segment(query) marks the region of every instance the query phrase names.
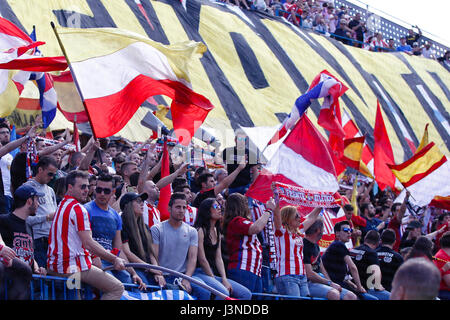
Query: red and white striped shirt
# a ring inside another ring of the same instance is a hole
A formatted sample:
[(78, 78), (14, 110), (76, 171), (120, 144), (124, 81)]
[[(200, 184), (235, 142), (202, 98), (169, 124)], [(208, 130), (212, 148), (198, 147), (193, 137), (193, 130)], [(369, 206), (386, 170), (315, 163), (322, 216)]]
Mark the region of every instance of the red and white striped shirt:
[[(269, 249), (269, 262), (271, 270), (276, 270), (276, 254), (274, 233), (273, 219), (271, 215), (266, 225), (263, 230), (263, 245), (268, 245)], [(262, 216), (266, 209), (265, 204), (257, 200), (253, 199), (251, 208), (252, 218), (253, 221), (256, 221)]]
[[(305, 275), (303, 260), (303, 240), (302, 236), (292, 233), (288, 231), (283, 227), (279, 228), (281, 229), (275, 231), (275, 241), (277, 257), (277, 277), (287, 275)], [(304, 225), (300, 225), (300, 229), (302, 229)]]
[(66, 195), (60, 203), (58, 207), (54, 218), (52, 224), (49, 235), (49, 240), (47, 268), (54, 272), (65, 274), (89, 270), (92, 264), (90, 253), (83, 247), (81, 240), (78, 234), (79, 231), (91, 231), (88, 211), (74, 198)]
[(229, 258), (228, 269), (239, 269), (249, 271), (261, 277), (262, 259), (262, 247), (258, 239), (256, 234), (248, 235), (248, 230), (253, 223), (249, 220), (243, 217), (234, 217), (229, 223), (227, 229), (226, 238), (227, 250), (230, 254)]
[(144, 209), (143, 216), (144, 222), (149, 228), (158, 223), (161, 222), (160, 215), (160, 211), (154, 206), (150, 203), (146, 201), (144, 203)]
[(185, 212), (184, 222), (192, 226), (194, 225), (197, 214), (197, 208), (193, 207), (192, 207), (188, 205)]

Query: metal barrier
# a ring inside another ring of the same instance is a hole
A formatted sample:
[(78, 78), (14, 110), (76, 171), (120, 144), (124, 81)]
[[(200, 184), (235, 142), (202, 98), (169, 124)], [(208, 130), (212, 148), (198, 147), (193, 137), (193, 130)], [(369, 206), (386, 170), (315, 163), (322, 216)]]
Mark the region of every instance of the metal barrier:
[[(44, 276), (33, 274), (30, 286), (30, 300), (92, 300), (98, 298), (98, 293), (96, 294), (91, 286), (81, 283), (81, 288), (70, 288), (67, 282), (68, 278), (55, 276)], [(145, 264), (126, 264), (127, 267), (154, 269), (164, 271), (189, 280), (208, 290), (216, 296), (220, 296), (225, 299), (230, 299), (229, 297), (199, 281), (183, 274), (163, 267)], [(275, 294), (277, 293), (252, 293), (252, 300), (327, 300), (321, 298), (303, 297)], [(139, 285), (124, 283), (125, 289), (130, 291), (139, 290)], [(4, 295), (0, 300), (7, 300), (8, 279), (5, 279), (4, 287), (5, 289)], [(159, 286), (147, 285), (147, 292), (155, 291), (161, 289)], [(104, 270), (112, 269), (110, 267)]]

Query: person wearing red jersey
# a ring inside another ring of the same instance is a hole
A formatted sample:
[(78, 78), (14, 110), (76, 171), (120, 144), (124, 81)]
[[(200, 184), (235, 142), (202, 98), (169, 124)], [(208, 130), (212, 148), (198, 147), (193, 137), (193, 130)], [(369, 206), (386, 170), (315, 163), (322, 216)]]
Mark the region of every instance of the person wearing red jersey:
[(303, 12), (301, 8), (301, 1), (299, 0), (291, 0), (293, 1), (288, 1), (283, 4), (284, 8), (286, 12), (284, 13), (284, 17), (290, 22), (297, 26), (300, 26), (301, 18), (300, 18)]
[(406, 205), (409, 199), (410, 195), (411, 194), (407, 191), (406, 190), (406, 195), (402, 203), (394, 203), (391, 208), (392, 216), (392, 217), (388, 224), (387, 228), (394, 230), (395, 234), (396, 234), (396, 238), (395, 242), (393, 246), (393, 250), (399, 252), (400, 248), (400, 244), (402, 236), (401, 231), (402, 220), (406, 211)]
[(73, 277), (98, 289), (103, 293), (100, 299), (107, 300), (111, 300), (120, 299), (124, 290), (123, 284), (113, 276), (92, 265), (91, 253), (113, 264), (115, 270), (125, 270), (125, 261), (106, 250), (97, 242), (93, 240), (90, 225), (88, 212), (81, 203), (84, 202), (87, 196), (89, 183), (88, 178), (88, 174), (82, 171), (74, 170), (69, 173), (66, 178), (66, 193), (59, 205), (51, 226), (49, 237), (49, 243), (47, 265), (48, 273), (59, 276), (69, 277)]
[(183, 185), (179, 185), (173, 189), (173, 192), (180, 192), (185, 194), (188, 203), (186, 209), (185, 213), (184, 222), (190, 225), (190, 226), (194, 226), (197, 215), (197, 208), (195, 207), (189, 206), (193, 199), (193, 196), (190, 188), (188, 184), (181, 184)]
[[(233, 280), (247, 287), (251, 292), (256, 293), (262, 292), (263, 284), (261, 275), (262, 261), (262, 246), (257, 236), (264, 228), (272, 214), (270, 210), (266, 210), (262, 216), (254, 222), (252, 222), (247, 197), (239, 193), (232, 193), (226, 201), (223, 227), (226, 244), (226, 251), (229, 256), (227, 270), (228, 278)], [(268, 201), (266, 207), (271, 205)], [(274, 208), (274, 202), (271, 207)]]
[(437, 235), (436, 234), (435, 245), (436, 251), (440, 249), (441, 248), (440, 244), (440, 240), (444, 232), (446, 232), (450, 230), (450, 213), (447, 212), (440, 215), (437, 220), (436, 226), (436, 230), (442, 230), (442, 232)]
[(292, 206), (285, 206), (280, 210), (278, 202), (274, 212), (275, 239), (277, 262), (277, 274), (275, 280), (275, 285), (279, 294), (301, 297), (310, 296), (305, 269), (303, 262), (303, 242), (304, 230), (308, 229), (316, 220), (322, 209), (321, 207), (316, 207), (307, 215), (305, 219), (302, 219), (296, 207)]
[(144, 223), (150, 228), (154, 225), (161, 222), (161, 216), (160, 212), (157, 208), (156, 202), (159, 200), (160, 190), (157, 186), (152, 180), (149, 180), (144, 183), (143, 189), (143, 193), (147, 194), (147, 198), (144, 202), (144, 206), (143, 219)]
[(440, 271), (441, 275), (441, 280), (438, 297), (442, 300), (450, 300), (450, 231), (447, 231), (441, 236), (440, 241), (440, 246), (441, 248), (436, 254), (433, 261)]

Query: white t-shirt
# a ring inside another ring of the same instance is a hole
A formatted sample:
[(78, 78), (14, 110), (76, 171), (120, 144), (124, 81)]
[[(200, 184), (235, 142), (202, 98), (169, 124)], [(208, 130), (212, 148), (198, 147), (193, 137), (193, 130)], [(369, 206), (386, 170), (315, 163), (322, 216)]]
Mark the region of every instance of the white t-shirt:
[(434, 53), (432, 49), (431, 50), (431, 46), (428, 50), (424, 47), (422, 50), (422, 55), (426, 58), (434, 58)]
[(8, 153), (1, 157), (0, 162), (0, 167), (1, 171), (4, 190), (4, 195), (12, 197), (11, 190), (11, 181), (10, 170), (13, 157), (12, 155)]

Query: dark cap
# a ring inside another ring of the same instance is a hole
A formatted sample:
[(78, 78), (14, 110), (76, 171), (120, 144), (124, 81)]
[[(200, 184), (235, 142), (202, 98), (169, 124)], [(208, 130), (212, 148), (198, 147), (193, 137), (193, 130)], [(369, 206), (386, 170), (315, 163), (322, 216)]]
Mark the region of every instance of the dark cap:
[(33, 186), (29, 185), (22, 185), (16, 190), (14, 194), (14, 198), (19, 198), (23, 200), (26, 200), (30, 198), (31, 197), (36, 196), (41, 197), (45, 195), (46, 194), (37, 191)]
[(129, 192), (125, 194), (124, 194), (121, 199), (120, 202), (120, 209), (123, 211), (126, 204), (138, 198), (141, 198), (142, 200), (146, 200), (148, 197), (147, 193), (138, 194), (134, 192)]
[(416, 220), (412, 220), (414, 221), (409, 222), (406, 228), (407, 229), (411, 229), (422, 228), (422, 224), (418, 221)]

